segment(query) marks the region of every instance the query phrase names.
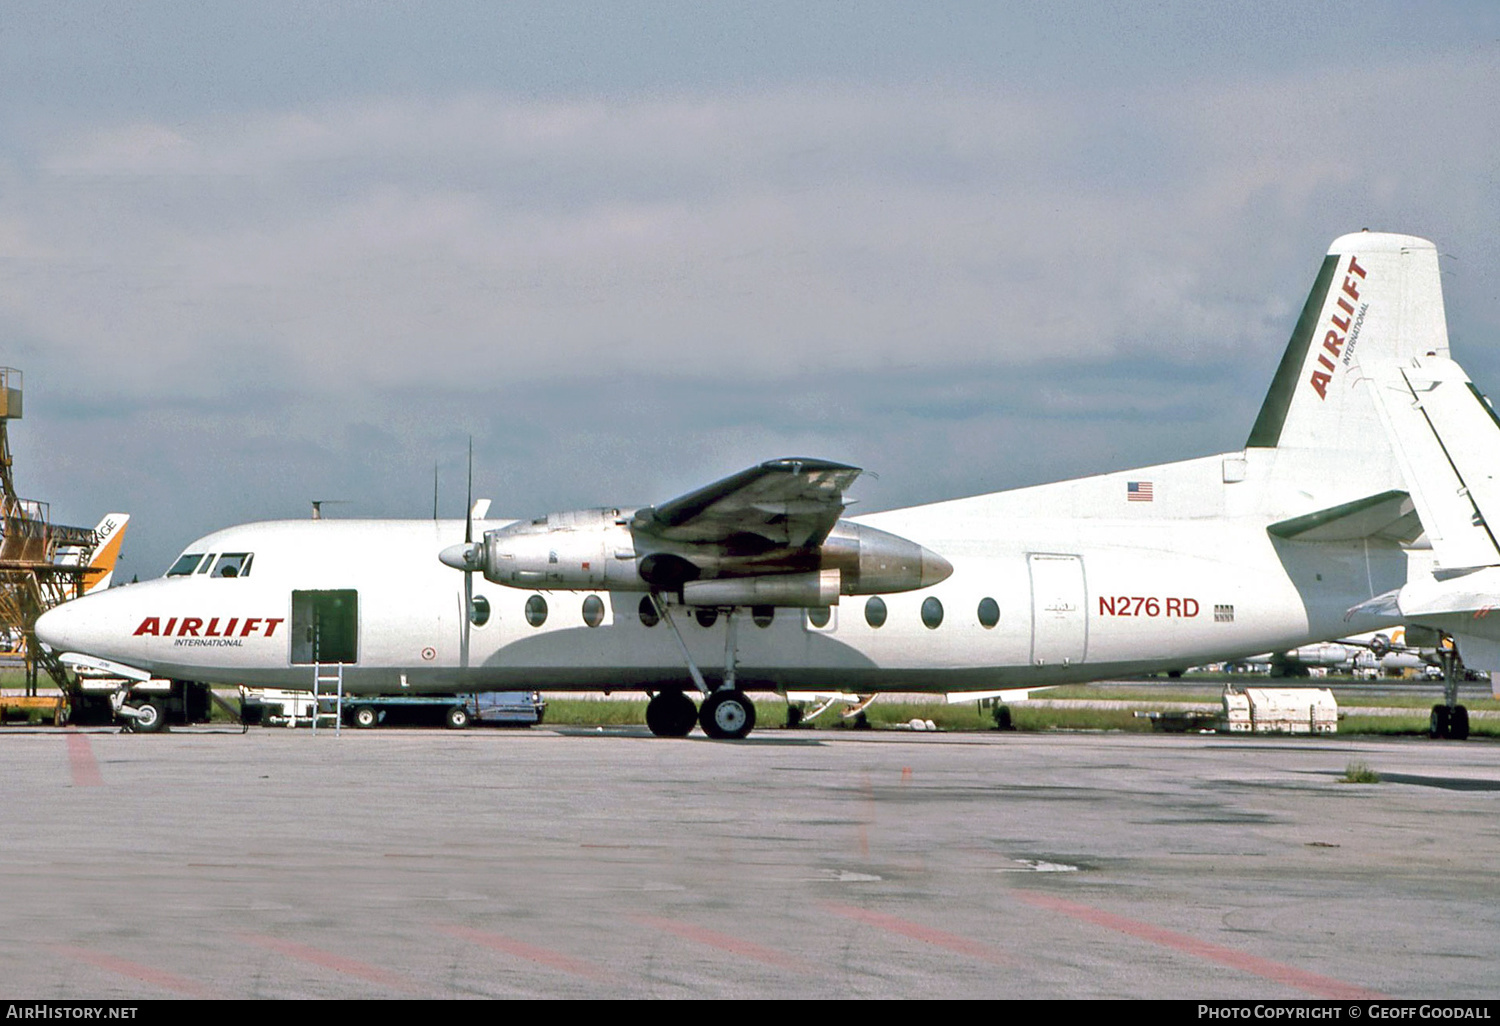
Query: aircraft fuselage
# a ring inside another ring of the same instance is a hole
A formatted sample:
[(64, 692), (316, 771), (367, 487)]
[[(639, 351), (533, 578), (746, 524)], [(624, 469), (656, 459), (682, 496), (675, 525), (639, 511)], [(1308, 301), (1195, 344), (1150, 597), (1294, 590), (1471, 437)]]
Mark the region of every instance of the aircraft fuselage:
[[(1251, 451), (870, 515), (858, 521), (911, 539), (951, 561), (953, 574), (936, 586), (886, 595), (845, 597), (830, 609), (738, 609), (736, 635), (738, 687), (745, 689), (826, 688), (947, 692), (1081, 681), (1222, 660), (1389, 625), (1387, 620), (1345, 621), (1348, 609), (1407, 580), (1407, 553), (1396, 545), (1291, 543), (1269, 536), (1255, 481), (1271, 453)], [(689, 674), (675, 639), (640, 591), (529, 591), (473, 580), (476, 615), (469, 619), (463, 575), (438, 561), (439, 552), (463, 538), (463, 521), (322, 520), (252, 523), (207, 535), (186, 551), (203, 555), (252, 554), (246, 574), (212, 577), (211, 568), (123, 587), (50, 611), (38, 628), (47, 643), (168, 677), (210, 683), (311, 687), (315, 662), (343, 662), (346, 691), (364, 693), (505, 689), (656, 690), (687, 686)], [(727, 611), (673, 605), (674, 617), (694, 658), (712, 682), (723, 674)], [(1243, 475), (1223, 472), (1227, 459), (1244, 463)], [(1140, 481), (1150, 481), (1150, 501), (1135, 499)], [(507, 522), (476, 523), (477, 535)], [(1330, 499), (1342, 485), (1329, 478)]]

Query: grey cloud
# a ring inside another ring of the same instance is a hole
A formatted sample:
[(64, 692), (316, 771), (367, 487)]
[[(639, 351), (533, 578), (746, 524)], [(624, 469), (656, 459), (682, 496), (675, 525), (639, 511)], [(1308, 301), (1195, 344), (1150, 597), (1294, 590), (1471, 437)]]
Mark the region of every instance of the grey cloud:
[(309, 498), (350, 498), (349, 514), (430, 515), (432, 462), (441, 461), (444, 511), (461, 512), (464, 438), (475, 434), (481, 481), (505, 511), (662, 499), (758, 460), (797, 452), (849, 460), (881, 473), (858, 487), (867, 509), (1219, 451), (1241, 444), (1324, 249), (1333, 236), (1366, 225), (1431, 235), (1442, 247), (1456, 354), (1481, 383), (1500, 377), (1500, 357), (1488, 348), (1500, 311), (1489, 281), (1497, 262), (1492, 154), (1494, 57), (1411, 52), (1321, 70), (1305, 60), (1259, 74), (1218, 77), (1197, 66), (1164, 78), (1029, 80), (815, 81), (540, 96), (470, 80), (459, 88), (351, 89), (192, 108), (73, 116), (8, 136), (0, 157), (0, 326), (28, 377), (27, 417), (13, 432), (23, 493), (52, 498), (61, 519), (91, 524), (108, 506), (137, 513), (126, 561), (155, 573), (189, 537), (236, 520), (306, 513)]

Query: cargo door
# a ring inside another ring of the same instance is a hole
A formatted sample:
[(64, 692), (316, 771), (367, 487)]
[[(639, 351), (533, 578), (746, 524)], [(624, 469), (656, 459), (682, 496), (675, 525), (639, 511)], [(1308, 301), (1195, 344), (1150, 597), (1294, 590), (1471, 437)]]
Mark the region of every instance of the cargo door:
[(292, 591), (291, 663), (295, 665), (310, 665), (316, 663), (356, 663), (358, 656), (358, 605), (357, 590)]
[(1084, 661), (1086, 649), (1085, 585), (1081, 558), (1073, 555), (1030, 554), (1029, 565), (1032, 589), (1032, 663), (1039, 666), (1075, 665)]

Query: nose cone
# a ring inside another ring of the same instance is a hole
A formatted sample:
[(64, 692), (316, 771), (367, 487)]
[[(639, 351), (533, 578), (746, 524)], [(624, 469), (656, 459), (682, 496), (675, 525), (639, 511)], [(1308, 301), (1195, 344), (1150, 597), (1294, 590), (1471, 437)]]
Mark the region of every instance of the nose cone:
[(138, 663), (140, 639), (134, 635), (145, 613), (140, 601), (149, 594), (154, 581), (126, 588), (118, 588), (65, 602), (42, 614), (35, 625), (39, 640), (58, 654), (73, 653)]
[(921, 557), (920, 586), (924, 588), (940, 583), (952, 575), (954, 569), (951, 563), (942, 557), (924, 546), (921, 550)]
[(476, 542), (458, 544), (446, 547), (439, 553), (439, 558), (442, 563), (457, 570), (466, 571), (476, 571), (482, 569), (482, 543)]
[(86, 615), (80, 615), (80, 608), (86, 600), (76, 599), (60, 605), (42, 614), (36, 622), (36, 634), (42, 642), (56, 652), (88, 652), (96, 646), (98, 632), (90, 627), (90, 618)]

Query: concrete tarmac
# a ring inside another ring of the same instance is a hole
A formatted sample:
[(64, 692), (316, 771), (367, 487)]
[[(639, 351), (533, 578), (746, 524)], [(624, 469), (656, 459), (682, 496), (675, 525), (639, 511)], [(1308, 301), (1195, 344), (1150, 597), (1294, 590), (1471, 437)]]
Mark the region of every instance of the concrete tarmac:
[[(6, 796), (0, 834), (0, 998), (23, 999), (402, 997), (1241, 998), (1492, 998), (1500, 993), (1500, 745), (1488, 742), (1087, 734), (927, 733), (763, 730), (741, 743), (654, 739), (641, 730), (444, 730), (177, 732), (150, 737), (77, 730), (0, 729)], [(1384, 775), (1381, 784), (1339, 783), (1351, 761)]]

